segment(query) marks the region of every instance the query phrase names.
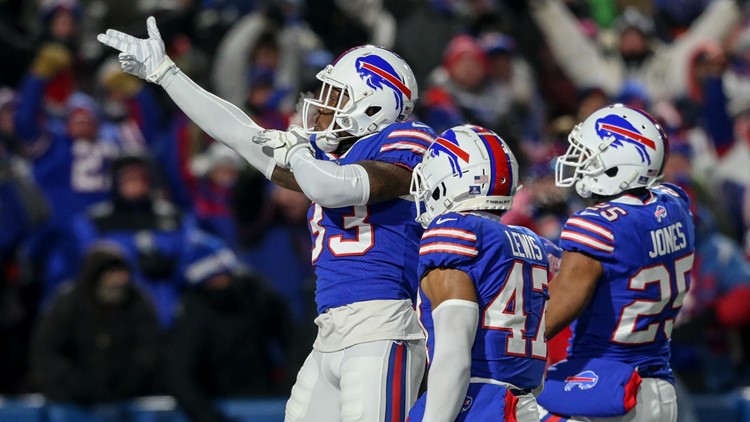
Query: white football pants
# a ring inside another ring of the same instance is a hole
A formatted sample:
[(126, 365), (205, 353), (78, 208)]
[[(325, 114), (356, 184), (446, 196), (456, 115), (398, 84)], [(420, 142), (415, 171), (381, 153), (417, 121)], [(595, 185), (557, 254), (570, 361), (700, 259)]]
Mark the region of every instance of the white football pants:
[(285, 422), (384, 422), (403, 422), (416, 399), (426, 365), (426, 348), (423, 340), (399, 341), (383, 340), (359, 344), (340, 351), (326, 353), (314, 350), (308, 356), (299, 372), (286, 407)]

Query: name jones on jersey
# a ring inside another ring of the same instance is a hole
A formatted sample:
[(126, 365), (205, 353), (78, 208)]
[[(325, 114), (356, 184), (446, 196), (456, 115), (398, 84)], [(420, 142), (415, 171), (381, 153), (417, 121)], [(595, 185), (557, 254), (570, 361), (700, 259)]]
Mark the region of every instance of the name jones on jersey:
[(681, 250), (687, 246), (687, 239), (683, 231), (683, 226), (681, 222), (678, 222), (663, 228), (651, 231), (650, 234), (652, 242), (652, 250), (648, 253), (651, 258), (668, 254)]

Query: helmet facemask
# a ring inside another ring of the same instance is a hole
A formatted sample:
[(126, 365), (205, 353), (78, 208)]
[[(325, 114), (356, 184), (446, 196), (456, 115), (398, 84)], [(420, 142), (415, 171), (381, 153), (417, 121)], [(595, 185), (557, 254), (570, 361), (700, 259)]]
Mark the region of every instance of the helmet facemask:
[[(324, 135), (335, 137), (341, 137), (352, 129), (353, 125), (353, 121), (346, 117), (354, 110), (354, 106), (352, 90), (350, 86), (339, 82), (325, 76), (325, 73), (333, 66), (329, 66), (318, 74), (318, 79), (324, 80), (318, 98), (305, 98), (303, 108), (303, 123), (305, 131), (309, 134)], [(334, 115), (330, 123), (326, 128), (320, 129), (316, 129), (316, 123), (320, 115)]]
[(453, 201), (446, 196), (447, 192), (443, 180), (433, 182), (436, 186), (430, 186), (430, 181), (428, 181), (431, 175), (425, 175), (425, 170), (426, 163), (419, 163), (413, 170), (410, 193), (414, 198), (416, 208), (417, 216), (416, 220), (426, 229), (431, 221), (438, 216), (446, 212), (453, 205)]
[(595, 177), (605, 172), (605, 168), (600, 156), (602, 150), (607, 148), (607, 144), (602, 144), (602, 149), (598, 151), (586, 147), (579, 139), (581, 136), (581, 124), (577, 124), (571, 132), (568, 138), (569, 146), (565, 154), (557, 158), (555, 165), (555, 169), (556, 185), (560, 187), (571, 187), (575, 185), (577, 191), (581, 197), (588, 198), (592, 194), (586, 188), (582, 182), (586, 177)]

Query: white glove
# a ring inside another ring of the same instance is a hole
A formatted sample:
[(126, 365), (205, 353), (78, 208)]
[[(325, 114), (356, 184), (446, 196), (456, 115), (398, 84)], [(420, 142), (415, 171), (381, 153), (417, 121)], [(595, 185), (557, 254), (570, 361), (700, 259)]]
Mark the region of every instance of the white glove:
[(283, 131), (267, 129), (260, 132), (252, 138), (253, 142), (261, 146), (264, 154), (270, 157), (275, 161), (277, 165), (283, 168), (290, 168), (289, 164), (292, 156), (301, 151), (306, 151), (311, 154), (312, 149), (308, 138), (304, 130), (298, 126), (291, 126), (287, 132)]
[(98, 34), (97, 41), (120, 51), (119, 58), (123, 71), (153, 83), (163, 85), (166, 80), (164, 76), (171, 70), (176, 68), (175, 63), (166, 55), (164, 43), (153, 16), (147, 18), (147, 30), (149, 37), (145, 39), (140, 39), (116, 30), (108, 29), (105, 34)]

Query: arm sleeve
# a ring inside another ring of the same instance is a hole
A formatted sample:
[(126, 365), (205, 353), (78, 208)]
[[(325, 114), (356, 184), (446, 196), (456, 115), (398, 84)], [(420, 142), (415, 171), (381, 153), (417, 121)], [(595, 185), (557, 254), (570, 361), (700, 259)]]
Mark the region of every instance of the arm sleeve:
[(454, 421), (459, 413), (469, 386), (471, 359), (471, 350), (475, 338), (478, 320), (478, 304), (471, 301), (451, 299), (441, 303), (433, 312), (435, 346), (428, 376), (426, 405), (423, 420), (428, 421)]
[(261, 147), (250, 140), (263, 129), (238, 108), (230, 103), (210, 93), (199, 86), (178, 69), (175, 74), (163, 83), (164, 88), (171, 98), (183, 112), (210, 136), (234, 150), (256, 169), (270, 179), (276, 163), (269, 157), (262, 153)]
[(300, 188), (310, 200), (326, 208), (334, 208), (367, 204), (370, 194), (370, 185), (368, 173), (363, 166), (357, 164), (339, 165), (334, 162), (319, 160), (315, 159), (309, 150), (300, 150), (291, 157), (290, 164), (296, 180)]

